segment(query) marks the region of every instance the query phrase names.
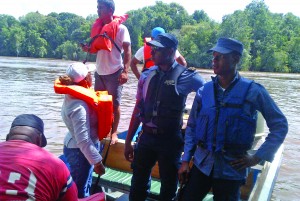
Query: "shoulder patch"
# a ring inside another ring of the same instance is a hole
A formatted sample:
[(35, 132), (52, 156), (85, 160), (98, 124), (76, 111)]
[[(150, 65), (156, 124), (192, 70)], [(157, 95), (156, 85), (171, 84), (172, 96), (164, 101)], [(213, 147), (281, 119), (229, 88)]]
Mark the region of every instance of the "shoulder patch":
[(192, 71), (196, 71), (196, 68), (194, 67), (188, 67), (187, 70)]

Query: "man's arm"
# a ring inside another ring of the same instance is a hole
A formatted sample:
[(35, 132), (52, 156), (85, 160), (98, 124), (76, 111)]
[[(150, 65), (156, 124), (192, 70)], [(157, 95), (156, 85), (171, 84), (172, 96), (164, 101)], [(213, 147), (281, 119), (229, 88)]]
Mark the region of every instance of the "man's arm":
[(175, 55), (175, 59), (177, 62), (177, 63), (181, 64), (181, 65), (186, 67), (187, 65), (187, 63), (185, 59), (178, 50), (176, 50)]
[(193, 156), (196, 149), (195, 136), (196, 128), (197, 110), (200, 108), (199, 103), (195, 97), (191, 111), (189, 117), (186, 130), (185, 133), (184, 149), (184, 153), (182, 157), (182, 162), (181, 166), (178, 171), (178, 176), (181, 184), (182, 183), (186, 183), (188, 178), (189, 170), (190, 172), (189, 164), (192, 157)]
[[(60, 197), (59, 201), (77, 201), (78, 199), (78, 192), (77, 187), (75, 183), (74, 181), (73, 183), (73, 179), (69, 185), (67, 185), (67, 186), (65, 190), (66, 190), (66, 192), (62, 192), (63, 194), (61, 198)], [(72, 180), (72, 177), (71, 178)]]
[(136, 102), (132, 115), (128, 131), (126, 138), (125, 144), (124, 155), (126, 159), (127, 160), (131, 162), (133, 159), (134, 155), (133, 148), (131, 144), (131, 142), (141, 122), (140, 117), (141, 110), (143, 98), (143, 87), (145, 79), (143, 79), (143, 74), (140, 76), (142, 76), (140, 80), (139, 78), (138, 84), (136, 98)]
[(120, 76), (119, 79), (119, 83), (122, 84), (126, 83), (128, 79), (128, 73), (130, 64), (131, 54), (131, 44), (127, 42), (123, 42), (123, 45), (122, 45), (124, 52), (124, 56), (123, 63), (124, 67), (123, 71)]
[(88, 52), (89, 49), (87, 45), (85, 44), (80, 43), (80, 48), (81, 46), (82, 51), (87, 52)]
[(88, 117), (89, 115), (88, 110), (88, 106), (86, 103), (76, 107), (76, 111), (75, 109), (70, 115), (72, 116), (71, 120), (73, 125), (74, 125), (74, 137), (77, 143), (78, 148), (79, 148), (84, 155), (85, 157), (91, 165), (94, 164), (98, 163), (102, 160), (102, 156), (100, 155), (91, 138), (90, 135), (91, 130), (90, 129), (90, 120)]
[(139, 64), (142, 60), (144, 63), (144, 46), (143, 46), (139, 48), (135, 54), (131, 61), (131, 64), (130, 64), (132, 72), (133, 72), (137, 79), (139, 79), (141, 75), (141, 74), (138, 69), (137, 64)]
[(196, 131), (197, 117), (197, 113), (201, 106), (201, 102), (199, 94), (200, 89), (197, 93), (195, 98), (193, 102), (192, 108), (190, 112), (188, 120), (185, 134), (184, 145), (184, 153), (182, 157), (182, 161), (184, 161), (189, 162), (194, 154), (197, 145), (196, 142)]
[(53, 168), (53, 175), (55, 175), (56, 181), (56, 185), (59, 184), (60, 184), (61, 189), (60, 192), (55, 192), (57, 193), (57, 197), (59, 201), (77, 201), (78, 199), (78, 190), (75, 182), (74, 182), (69, 170), (66, 164), (64, 163), (67, 162), (63, 159), (54, 158), (56, 159), (53, 161), (50, 160), (48, 161), (52, 162), (53, 167), (58, 167), (54, 170)]
[(257, 83), (257, 92), (258, 96), (253, 96), (257, 98), (252, 102), (256, 104), (256, 109), (261, 112), (264, 118), (269, 129), (269, 132), (264, 142), (260, 147), (255, 154), (255, 156), (263, 160), (272, 161), (276, 152), (280, 146), (283, 142), (288, 132), (288, 123), (286, 118), (272, 98), (265, 88)]
[(137, 64), (141, 63), (140, 62), (136, 57), (132, 57), (134, 58), (131, 60), (130, 66), (132, 71), (138, 80), (140, 77), (140, 73), (138, 69)]
[(254, 155), (247, 155), (232, 162), (231, 163), (232, 166), (238, 169), (242, 169), (244, 168), (253, 166), (257, 164), (262, 160), (265, 160), (271, 162), (274, 158), (276, 152), (284, 140), (288, 131), (288, 123), (286, 118), (280, 110), (274, 101), (264, 87), (258, 84), (254, 83), (250, 89), (247, 98), (250, 97), (251, 101), (254, 105), (255, 110), (257, 110), (261, 112), (266, 122), (269, 129), (269, 132), (263, 143), (259, 148)]
[(185, 59), (182, 55), (179, 55), (176, 59), (177, 63), (178, 63), (186, 67), (187, 65), (187, 63)]
[(126, 159), (127, 160), (131, 162), (132, 162), (134, 156), (133, 153), (133, 148), (131, 144), (131, 142), (141, 122), (139, 117), (140, 111), (140, 110), (138, 107), (138, 101), (137, 101), (133, 111), (129, 127), (128, 132), (126, 137), (125, 146), (124, 155)]

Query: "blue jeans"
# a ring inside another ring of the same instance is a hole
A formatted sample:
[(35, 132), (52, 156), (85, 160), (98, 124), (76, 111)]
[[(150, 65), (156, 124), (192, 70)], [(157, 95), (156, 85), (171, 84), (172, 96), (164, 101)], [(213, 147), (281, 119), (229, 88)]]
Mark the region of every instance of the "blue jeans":
[(67, 148), (65, 145), (63, 151), (66, 160), (69, 165), (70, 169), (70, 172), (73, 179), (77, 186), (78, 192), (78, 198), (82, 198), (90, 196), (90, 189), (92, 184), (92, 180), (93, 166), (89, 164), (89, 163), (79, 148)]
[(151, 181), (151, 171), (157, 160), (158, 161), (160, 178), (161, 181), (160, 198), (161, 201), (170, 201), (175, 199), (178, 183), (178, 177), (177, 172), (180, 165), (180, 159), (182, 151), (183, 145), (183, 141), (181, 133), (174, 134), (171, 138), (168, 137), (164, 138), (157, 135), (155, 136), (151, 134), (143, 133), (135, 150), (134, 155), (134, 160), (132, 164), (133, 173), (129, 198), (130, 201), (145, 201), (149, 193)]
[(183, 192), (183, 201), (202, 201), (205, 196), (206, 196), (212, 187), (214, 197), (214, 201), (238, 201), (240, 197), (240, 187), (244, 184), (244, 180), (233, 180), (217, 179), (213, 178), (212, 174), (208, 176), (204, 174), (195, 166), (193, 166), (190, 172), (189, 177), (189, 181), (183, 189), (182, 194)]

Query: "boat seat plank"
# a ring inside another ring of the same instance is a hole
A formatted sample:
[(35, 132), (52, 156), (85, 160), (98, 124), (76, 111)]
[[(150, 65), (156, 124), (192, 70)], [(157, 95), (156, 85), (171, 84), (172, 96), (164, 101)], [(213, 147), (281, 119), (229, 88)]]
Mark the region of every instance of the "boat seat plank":
[[(122, 190), (124, 192), (129, 193), (130, 189), (131, 181), (132, 174), (130, 173), (124, 172), (114, 169), (106, 167), (106, 173), (100, 177), (99, 185), (106, 187)], [(149, 199), (154, 200), (158, 199), (158, 196), (160, 192), (161, 183), (158, 179), (152, 178)], [(213, 199), (213, 195), (209, 193), (203, 200), (204, 201), (212, 201)], [(123, 200), (129, 196), (123, 194), (123, 195), (119, 197), (120, 198), (115, 200), (118, 201), (116, 200), (120, 201)], [(98, 176), (94, 171), (93, 176), (93, 180), (95, 181)]]
[[(131, 183), (132, 173), (126, 172), (125, 172), (107, 167), (106, 168), (106, 173), (100, 177), (100, 179), (99, 183), (101, 186), (105, 186), (114, 188), (129, 192)], [(154, 197), (160, 194), (160, 187), (161, 186), (160, 181), (154, 178), (153, 177), (151, 181), (150, 196)], [(96, 179), (98, 176), (99, 175), (94, 172), (93, 175), (93, 180), (97, 180)]]

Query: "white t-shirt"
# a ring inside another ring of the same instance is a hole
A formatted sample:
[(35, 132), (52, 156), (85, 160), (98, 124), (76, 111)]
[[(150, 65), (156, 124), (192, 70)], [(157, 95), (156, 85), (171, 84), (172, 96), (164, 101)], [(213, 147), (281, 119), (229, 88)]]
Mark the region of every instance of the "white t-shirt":
[[(139, 48), (135, 55), (135, 58), (140, 61), (144, 63), (144, 46), (140, 47), (142, 48)], [(176, 59), (181, 55), (177, 49), (175, 53), (174, 59)]]
[[(96, 70), (99, 75), (109, 75), (114, 73), (117, 71), (121, 68), (123, 68), (123, 60), (121, 54), (114, 44), (111, 51), (112, 52), (110, 52), (106, 50), (100, 50), (97, 52), (96, 65)], [(131, 42), (129, 32), (127, 28), (127, 27), (120, 23), (119, 27), (118, 32), (117, 32), (115, 41), (118, 46), (121, 50), (122, 54), (124, 50), (123, 50), (122, 46), (123, 42), (127, 42), (129, 43)]]

